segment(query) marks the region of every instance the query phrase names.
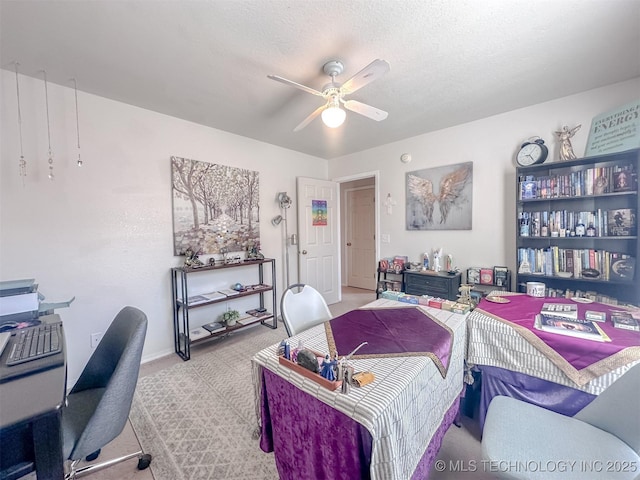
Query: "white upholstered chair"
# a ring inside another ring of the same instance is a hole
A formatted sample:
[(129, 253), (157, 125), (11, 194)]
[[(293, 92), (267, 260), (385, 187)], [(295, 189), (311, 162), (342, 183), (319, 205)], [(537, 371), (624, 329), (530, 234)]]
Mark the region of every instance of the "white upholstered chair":
[(520, 479), (611, 479), (639, 479), (640, 457), (640, 412), (637, 401), (640, 394), (640, 364), (636, 364), (572, 418), (504, 395), (494, 397), (489, 406), (484, 426), (482, 440), (482, 453), (487, 465), (495, 465), (499, 478)]

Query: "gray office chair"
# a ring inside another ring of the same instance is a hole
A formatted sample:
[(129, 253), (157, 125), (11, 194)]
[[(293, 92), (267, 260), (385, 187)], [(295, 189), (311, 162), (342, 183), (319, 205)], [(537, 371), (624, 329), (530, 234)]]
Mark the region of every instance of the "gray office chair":
[[(637, 468), (640, 463), (640, 411), (637, 407), (637, 400), (640, 389), (640, 363), (629, 370), (574, 416), (570, 417), (506, 396), (495, 396), (489, 406), (484, 426), (482, 440), (482, 451), (484, 459), (497, 466), (495, 472), (500, 478), (521, 479), (611, 479), (633, 479), (638, 475)], [(567, 468), (563, 471), (550, 472), (550, 468), (562, 468), (563, 463)], [(573, 467), (566, 466), (568, 461), (576, 461)], [(625, 470), (625, 465), (636, 466)]]
[[(293, 284), (286, 289), (281, 299), (280, 310), (287, 332), (290, 337), (302, 331), (329, 320), (333, 317), (332, 316), (324, 299), (320, 293), (311, 286), (303, 284)], [(299, 290), (296, 294), (293, 290)]]
[(139, 456), (138, 469), (146, 469), (151, 461), (151, 456), (140, 451), (106, 462), (77, 468), (80, 461), (86, 457), (90, 461), (98, 456), (100, 449), (117, 437), (123, 430), (127, 422), (138, 378), (141, 356), (146, 334), (147, 318), (143, 312), (133, 307), (127, 306), (118, 313), (104, 335), (68, 396), (66, 405), (61, 411), (64, 459), (71, 460), (65, 479), (71, 479), (134, 457)]

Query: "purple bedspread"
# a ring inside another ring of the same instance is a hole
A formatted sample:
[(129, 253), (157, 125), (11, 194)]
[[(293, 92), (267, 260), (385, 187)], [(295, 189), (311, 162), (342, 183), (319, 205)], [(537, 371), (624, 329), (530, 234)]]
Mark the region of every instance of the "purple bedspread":
[[(281, 480), (318, 479), (346, 480), (370, 478), (370, 469), (372, 439), (370, 433), (356, 421), (296, 387), (264, 367), (261, 404), (262, 429), (259, 447), (266, 452), (275, 451), (275, 461)], [(442, 443), (442, 439), (458, 413), (460, 401), (455, 401), (445, 415), (438, 429), (433, 436), (410, 480), (426, 480)]]
[(452, 335), (449, 329), (419, 308), (390, 308), (386, 309), (361, 309), (348, 312), (331, 320), (325, 324), (330, 351), (337, 351), (340, 356), (346, 356), (364, 341), (368, 341), (352, 358), (356, 359), (392, 356), (429, 356), (435, 363), (443, 377), (446, 377), (452, 346)]
[[(598, 342), (565, 336), (538, 330), (534, 328), (535, 317), (540, 311), (545, 302), (576, 304), (569, 299), (559, 298), (540, 298), (523, 295), (508, 296), (510, 303), (504, 304), (491, 303), (483, 299), (477, 308), (483, 312), (493, 317), (505, 320), (517, 326), (527, 329), (562, 357), (577, 370), (581, 370), (595, 363), (605, 359), (629, 347), (640, 346), (640, 334), (637, 332), (614, 328), (610, 321), (597, 323), (610, 338), (612, 342)], [(586, 310), (607, 312), (608, 319), (611, 311), (619, 308), (595, 302), (587, 304), (577, 304), (578, 310), (578, 318), (583, 318)]]

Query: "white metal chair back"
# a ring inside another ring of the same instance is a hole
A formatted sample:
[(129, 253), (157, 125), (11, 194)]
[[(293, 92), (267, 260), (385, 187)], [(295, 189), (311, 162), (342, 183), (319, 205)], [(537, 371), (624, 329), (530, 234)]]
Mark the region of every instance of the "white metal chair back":
[[(282, 296), (280, 310), (288, 335), (292, 336), (321, 323), (330, 320), (332, 316), (324, 299), (320, 293), (311, 286), (303, 284), (295, 284), (288, 287)], [(299, 290), (296, 294), (295, 290)]]

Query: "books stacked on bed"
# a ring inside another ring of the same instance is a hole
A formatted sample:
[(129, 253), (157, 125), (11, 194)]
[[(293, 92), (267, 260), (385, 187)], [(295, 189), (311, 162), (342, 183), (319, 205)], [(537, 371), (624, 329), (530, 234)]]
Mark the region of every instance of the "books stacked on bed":
[(603, 342), (610, 341), (609, 337), (605, 334), (595, 322), (586, 320), (574, 319), (566, 317), (542, 313), (536, 316), (534, 327), (539, 330), (551, 333), (585, 339), (594, 341)]

